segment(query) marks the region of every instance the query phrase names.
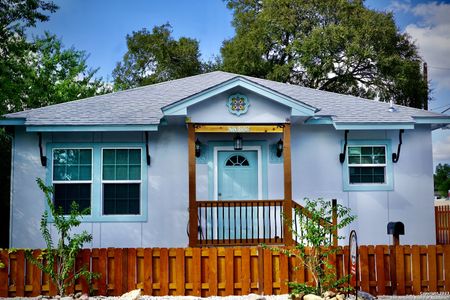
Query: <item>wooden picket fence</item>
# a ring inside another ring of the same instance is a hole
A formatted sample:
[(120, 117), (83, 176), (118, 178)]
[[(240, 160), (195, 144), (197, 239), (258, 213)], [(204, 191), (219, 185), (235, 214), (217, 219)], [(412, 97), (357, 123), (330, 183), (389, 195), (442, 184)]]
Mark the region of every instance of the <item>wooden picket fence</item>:
[(435, 213), (436, 243), (441, 245), (450, 244), (450, 205), (438, 205), (440, 206), (435, 206)]
[[(312, 282), (311, 275), (299, 262), (296, 258), (258, 247), (238, 247), (234, 248), (136, 248), (85, 249), (80, 254), (77, 262), (78, 266), (85, 264), (93, 271), (101, 273), (101, 277), (93, 282), (94, 295), (119, 295), (132, 289), (141, 288), (146, 295), (189, 295), (200, 296), (223, 295), (241, 295), (250, 293), (269, 294), (281, 294), (288, 293), (287, 281)], [(377, 245), (377, 246), (359, 246), (361, 289), (375, 295), (391, 294), (395, 292), (399, 295), (450, 291), (450, 245), (410, 246), (395, 246)], [(48, 277), (27, 261), (23, 250), (12, 251), (2, 250), (0, 254), (0, 260), (6, 266), (0, 269), (0, 297), (51, 295), (57, 294), (55, 286), (49, 282)], [(348, 259), (348, 247), (342, 248), (329, 260), (335, 267), (339, 277), (345, 276)], [(89, 286), (85, 280), (78, 280), (75, 285), (69, 288), (68, 292), (88, 292)], [(38, 256), (41, 250), (34, 250), (33, 255)]]

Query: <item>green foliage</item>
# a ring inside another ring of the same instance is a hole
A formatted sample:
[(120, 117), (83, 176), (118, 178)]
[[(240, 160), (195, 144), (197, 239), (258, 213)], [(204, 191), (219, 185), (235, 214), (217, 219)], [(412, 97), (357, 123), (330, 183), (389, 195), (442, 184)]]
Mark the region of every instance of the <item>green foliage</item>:
[[(37, 0), (0, 0), (0, 117), (4, 114), (78, 99), (108, 92), (110, 90), (98, 78), (94, 78), (97, 70), (89, 69), (86, 63), (88, 57), (85, 52), (77, 50), (73, 48), (65, 49), (61, 41), (54, 36), (47, 33), (42, 37), (35, 38), (31, 41), (27, 40), (25, 32), (27, 28), (33, 27), (39, 22), (46, 22), (49, 18), (49, 14), (55, 12), (58, 7), (51, 1)], [(9, 197), (10, 174), (11, 140), (6, 130), (0, 128), (0, 221), (0, 246), (7, 247), (8, 241)]]
[(200, 60), (199, 44), (197, 40), (185, 37), (181, 37), (177, 40), (172, 37), (172, 26), (168, 23), (161, 26), (155, 26), (151, 31), (144, 29), (134, 32), (126, 37), (128, 50), (125, 54), (122, 62), (117, 63), (116, 67), (113, 71), (114, 84), (116, 89), (122, 90), (126, 89), (194, 75), (201, 73), (202, 67)]
[(28, 27), (34, 27), (37, 22), (41, 22), (48, 21), (49, 18), (46, 12), (55, 12), (58, 7), (51, 1), (37, 0), (2, 0), (0, 3), (0, 11), (3, 11), (0, 15), (0, 36), (2, 43), (9, 36), (10, 36), (15, 32), (21, 32)]
[[(48, 20), (48, 14), (53, 12), (58, 8), (53, 2), (40, 0), (0, 0), (0, 111), (0, 115), (13, 111), (14, 107), (9, 105), (25, 91), (31, 87), (25, 85), (24, 74), (28, 68), (26, 64), (26, 53), (31, 50), (31, 45), (25, 41), (24, 32), (26, 28), (33, 27), (39, 22), (43, 22)], [(8, 247), (9, 202), (10, 162), (10, 149), (11, 145), (10, 140), (4, 129), (0, 129), (0, 221), (0, 246)]]
[[(59, 295), (65, 295), (65, 291), (67, 287), (75, 282), (79, 277), (85, 277), (90, 285), (93, 278), (98, 278), (99, 274), (93, 273), (87, 270), (85, 265), (75, 270), (75, 264), (77, 255), (84, 244), (92, 240), (92, 236), (85, 231), (78, 234), (72, 234), (70, 231), (79, 226), (82, 215), (89, 213), (87, 210), (80, 212), (77, 204), (73, 202), (71, 208), (70, 215), (64, 215), (61, 207), (55, 208), (52, 199), (53, 188), (47, 187), (41, 179), (36, 179), (40, 188), (44, 193), (49, 209), (44, 212), (41, 219), (40, 226), (41, 232), (47, 247), (42, 252), (41, 257), (34, 257), (30, 251), (26, 252), (26, 257), (29, 260), (50, 277), (57, 288)], [(58, 234), (58, 240), (56, 246), (51, 235), (48, 221), (49, 215), (49, 211), (53, 219), (53, 224)]]
[(444, 198), (448, 196), (448, 192), (450, 189), (450, 165), (448, 164), (439, 164), (436, 166), (436, 170), (434, 176), (434, 187), (435, 191), (438, 191), (440, 195)]
[(16, 248), (9, 248), (8, 250), (8, 254), (16, 253), (18, 249)]
[[(333, 225), (332, 222), (333, 208), (331, 202), (322, 199), (312, 200), (305, 198), (305, 203), (304, 212), (295, 208), (294, 220), (300, 221), (299, 231), (296, 231), (292, 224), (287, 224), (293, 234), (299, 242), (292, 248), (271, 248), (274, 250), (279, 251), (289, 256), (294, 256), (311, 272), (315, 285), (311, 286), (306, 283), (299, 283), (293, 282), (289, 283), (293, 294), (300, 294), (298, 293), (322, 295), (324, 291), (333, 290), (346, 291), (344, 284), (348, 281), (348, 277), (344, 277), (337, 279), (334, 266), (329, 262), (329, 256), (335, 253), (338, 249), (334, 247), (330, 238), (330, 234), (338, 231), (347, 226), (357, 218), (351, 214), (351, 209), (338, 204), (335, 209), (338, 220), (337, 224)], [(324, 221), (331, 224), (326, 226), (319, 225)], [(337, 236), (338, 239), (343, 239), (343, 236)]]
[(97, 71), (87, 67), (86, 61), (88, 57), (85, 52), (72, 48), (64, 49), (62, 42), (53, 35), (47, 33), (42, 37), (35, 38), (28, 42), (25, 32), (27, 28), (35, 26), (37, 22), (43, 22), (49, 19), (48, 13), (55, 12), (58, 7), (51, 1), (37, 0), (0, 0), (0, 61), (0, 115), (4, 114), (63, 102), (91, 96), (109, 91), (99, 79), (94, 78)]
[(5, 113), (60, 103), (104, 93), (110, 91), (99, 78), (94, 78), (97, 71), (89, 68), (86, 63), (88, 57), (84, 51), (80, 51), (73, 48), (64, 49), (61, 41), (56, 36), (46, 33), (41, 37), (35, 38), (19, 56), (11, 59), (15, 62), (9, 63), (9, 68), (0, 66), (0, 105), (0, 113)]
[(378, 98), (385, 101), (394, 100), (399, 104), (422, 108), (428, 100), (427, 85), (421, 73), (421, 63), (416, 47), (409, 36), (399, 32), (392, 14), (373, 10), (365, 7), (363, 1), (337, 0), (314, 1), (294, 0), (226, 0), (228, 7), (234, 12), (233, 25), (237, 33), (234, 37), (224, 42), (221, 51), (223, 58), (223, 69), (227, 71), (341, 93), (370, 98)]

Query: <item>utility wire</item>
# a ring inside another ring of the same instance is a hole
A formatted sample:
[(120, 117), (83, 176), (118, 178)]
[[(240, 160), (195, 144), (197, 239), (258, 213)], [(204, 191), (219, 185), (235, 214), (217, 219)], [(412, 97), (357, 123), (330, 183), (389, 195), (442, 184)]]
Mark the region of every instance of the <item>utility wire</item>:
[(444, 67), (430, 66), (428, 64), (428, 68), (438, 69), (445, 70), (450, 70), (450, 67)]
[(440, 106), (429, 109), (432, 111), (442, 108), (449, 106), (450, 106), (450, 102), (449, 104), (447, 104)]

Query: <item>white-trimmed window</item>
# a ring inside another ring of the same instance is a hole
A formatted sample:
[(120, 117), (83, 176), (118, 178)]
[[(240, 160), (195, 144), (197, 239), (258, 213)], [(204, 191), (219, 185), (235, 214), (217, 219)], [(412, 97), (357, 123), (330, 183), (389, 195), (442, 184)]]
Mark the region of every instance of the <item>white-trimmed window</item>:
[(390, 140), (349, 140), (347, 146), (345, 163), (343, 166), (343, 183), (345, 191), (360, 190), (370, 191), (373, 190), (393, 190), (393, 171), (391, 158), (391, 144)]
[(348, 146), (348, 157), (349, 179), (349, 184), (382, 184), (386, 183), (386, 146), (382, 145), (374, 146), (359, 146)]
[(141, 194), (142, 180), (141, 172), (142, 148), (102, 148), (102, 215), (137, 215), (141, 214)]
[(54, 148), (52, 152), (52, 185), (54, 190), (53, 197), (55, 207), (62, 209), (64, 214), (69, 214), (72, 202), (76, 202), (78, 204), (80, 211), (91, 208), (92, 174), (92, 168), (93, 152), (91, 148)]

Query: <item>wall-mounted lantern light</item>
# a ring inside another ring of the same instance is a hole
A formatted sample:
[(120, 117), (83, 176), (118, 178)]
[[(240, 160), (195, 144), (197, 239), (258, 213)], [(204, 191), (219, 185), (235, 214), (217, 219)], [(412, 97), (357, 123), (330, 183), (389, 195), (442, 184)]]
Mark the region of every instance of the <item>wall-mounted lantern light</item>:
[(283, 142), (281, 138), (277, 143), (276, 146), (276, 155), (277, 157), (281, 157), (281, 156), (283, 152)]
[(238, 133), (234, 138), (234, 150), (242, 150), (243, 148), (243, 142), (242, 138)]
[(195, 155), (197, 158), (201, 156), (201, 147), (202, 143), (200, 142), (198, 138), (197, 138), (195, 142)]

